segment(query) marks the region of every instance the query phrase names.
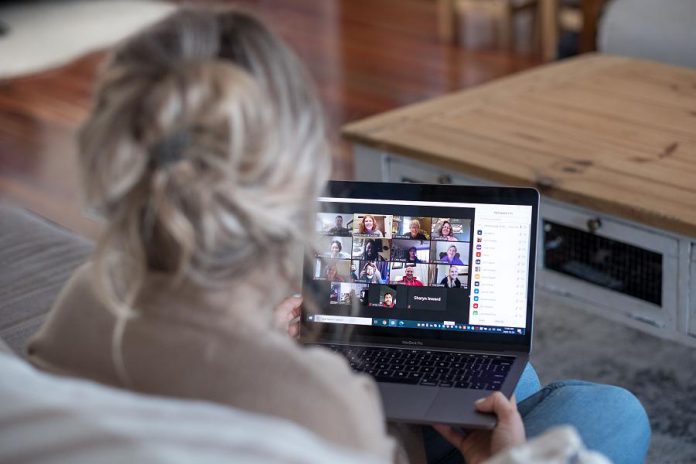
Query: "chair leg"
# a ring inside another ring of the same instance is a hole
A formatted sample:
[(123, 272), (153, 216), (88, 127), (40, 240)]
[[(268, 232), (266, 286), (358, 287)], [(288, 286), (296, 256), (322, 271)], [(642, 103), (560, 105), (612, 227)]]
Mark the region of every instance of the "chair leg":
[(438, 33), (441, 39), (442, 40), (451, 44), (458, 44), (460, 39), (459, 34), (459, 28), (460, 24), (457, 9), (456, 0), (438, 0), (437, 5)]
[(512, 50), (513, 46), (513, 39), (516, 34), (514, 17), (512, 13), (512, 8), (510, 0), (507, 0), (500, 2), (499, 9), (498, 39), (501, 47), (506, 50)]
[(539, 14), (541, 22), (542, 57), (544, 61), (552, 61), (557, 57), (558, 39), (558, 0), (539, 0)]

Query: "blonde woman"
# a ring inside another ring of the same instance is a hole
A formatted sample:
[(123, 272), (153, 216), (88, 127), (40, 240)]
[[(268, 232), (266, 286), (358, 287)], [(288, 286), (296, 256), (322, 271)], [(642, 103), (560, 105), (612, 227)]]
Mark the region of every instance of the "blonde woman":
[(420, 220), (416, 219), (412, 219), (409, 224), (409, 231), (402, 236), (402, 238), (406, 238), (414, 240), (428, 240), (424, 232), (421, 228)]
[[(288, 318), (299, 302), (285, 297), (297, 291), (293, 285), (300, 277), (294, 251), (316, 241), (304, 226), (315, 221), (315, 203), (330, 169), (319, 106), (302, 67), (286, 46), (253, 17), (239, 12), (182, 10), (125, 42), (114, 51), (101, 76), (93, 108), (79, 135), (79, 152), (83, 189), (89, 207), (103, 217), (104, 231), (90, 260), (77, 271), (60, 294), (46, 322), (29, 346), (29, 359), (39, 368), (150, 394), (207, 400), (294, 421), (333, 444), (376, 455), (386, 461), (405, 459), (394, 439), (388, 437), (375, 382), (366, 376), (353, 374), (344, 359), (322, 348), (302, 348), (289, 335)], [(524, 442), (524, 427), (514, 404), (497, 393), (477, 407), (500, 415), (500, 425), (491, 436), (477, 435), (476, 446), (467, 448), (452, 429), (439, 430), (469, 458), (487, 457)], [(626, 417), (626, 405), (613, 396), (611, 407), (596, 408), (584, 397), (576, 402), (601, 426), (604, 412), (623, 419), (610, 430), (633, 430), (640, 420)], [(641, 452), (642, 441), (632, 440), (630, 448), (635, 455)], [(273, 285), (268, 285), (268, 269), (273, 269)], [(545, 407), (557, 404), (546, 398)]]
[[(319, 348), (302, 349), (288, 334), (287, 322), (279, 329), (277, 307), (284, 318), (299, 302), (285, 299), (299, 290), (291, 284), (299, 280), (296, 252), (315, 240), (304, 225), (314, 222), (316, 198), (325, 185), (330, 166), (321, 112), (305, 71), (290, 50), (258, 20), (244, 13), (183, 10), (130, 39), (115, 50), (102, 72), (92, 111), (78, 135), (84, 194), (90, 208), (103, 216), (104, 230), (92, 259), (75, 273), (56, 303), (46, 324), (30, 343), (29, 359), (40, 368), (151, 394), (209, 400), (294, 421), (334, 444), (392, 459), (398, 447), (387, 433), (375, 384), (367, 377), (353, 374), (343, 358)], [(271, 286), (267, 269), (273, 269)]]

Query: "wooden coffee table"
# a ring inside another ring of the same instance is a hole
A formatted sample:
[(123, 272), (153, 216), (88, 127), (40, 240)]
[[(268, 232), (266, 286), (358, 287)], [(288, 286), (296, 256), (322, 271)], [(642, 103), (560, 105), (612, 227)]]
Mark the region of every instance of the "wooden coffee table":
[[(356, 178), (366, 180), (520, 185), (536, 187), (542, 194), (542, 241), (556, 225), (575, 228), (580, 235), (566, 239), (576, 244), (592, 242), (593, 250), (627, 245), (623, 271), (610, 262), (604, 276), (601, 266), (575, 260), (557, 273), (541, 245), (539, 263), (541, 288), (563, 294), (611, 318), (696, 345), (696, 135), (696, 70), (613, 56), (592, 54), (544, 66), (471, 89), (345, 125), (343, 135), (355, 145)], [(626, 294), (620, 283), (622, 272), (632, 274), (632, 286), (659, 285), (647, 298), (639, 289)]]

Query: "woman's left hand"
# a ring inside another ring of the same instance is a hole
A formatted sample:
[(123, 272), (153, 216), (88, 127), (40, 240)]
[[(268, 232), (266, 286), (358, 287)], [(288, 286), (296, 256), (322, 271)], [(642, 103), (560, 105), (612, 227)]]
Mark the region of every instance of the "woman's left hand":
[(275, 323), (277, 327), (287, 330), (290, 337), (295, 338), (299, 336), (299, 320), (301, 303), (303, 301), (301, 296), (291, 296), (282, 301), (276, 309), (274, 315)]

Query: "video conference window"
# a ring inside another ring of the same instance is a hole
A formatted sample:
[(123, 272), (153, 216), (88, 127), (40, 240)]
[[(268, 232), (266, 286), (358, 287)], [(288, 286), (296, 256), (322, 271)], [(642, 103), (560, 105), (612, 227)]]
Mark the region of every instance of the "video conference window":
[(317, 213), (317, 219), (316, 230), (322, 234), (326, 235), (347, 237), (351, 235), (353, 223), (353, 214), (321, 213)]
[[(332, 307), (331, 311), (352, 314), (349, 308), (358, 305), (371, 307), (363, 309), (374, 313), (381, 308), (394, 308), (397, 315), (401, 311), (416, 311), (414, 317), (422, 317), (421, 311), (457, 311), (468, 306), (469, 263), (472, 238), (471, 231), (473, 214), (468, 218), (437, 217), (373, 214), (368, 211), (364, 213), (318, 213), (316, 227), (320, 235), (316, 244), (317, 256), (313, 278), (323, 281), (323, 292), (329, 293), (327, 304)], [(468, 317), (458, 313), (446, 316), (458, 320)]]
[(359, 259), (369, 261), (387, 261), (390, 259), (391, 251), (391, 240), (378, 238), (353, 238), (352, 257), (355, 259)]
[(394, 239), (391, 244), (391, 261), (402, 261), (410, 263), (427, 263), (430, 259), (430, 242), (421, 240)]
[(466, 289), (468, 285), (468, 266), (448, 265), (438, 265), (433, 267), (436, 269), (432, 279), (433, 284), (449, 288), (459, 288)]
[(431, 244), (431, 261), (439, 263), (461, 265), (468, 264), (469, 258), (469, 252), (470, 242), (455, 242), (433, 241)]
[(351, 261), (345, 260), (336, 260), (320, 258), (316, 260), (315, 269), (315, 279), (324, 279), (333, 282), (348, 282), (350, 279), (351, 265)]
[(343, 283), (331, 283), (330, 297), (329, 300), (330, 304), (352, 305), (354, 304), (367, 305), (367, 290), (370, 285), (367, 284)]
[(319, 247), (318, 252), (321, 256), (332, 259), (350, 259), (351, 257), (350, 252), (352, 244), (352, 240), (350, 237), (338, 236), (325, 236), (319, 238)]
[(389, 262), (383, 261), (375, 261), (353, 260), (351, 269), (355, 269), (356, 276), (355, 274), (351, 275), (356, 282), (360, 282), (376, 284), (381, 284), (388, 283), (390, 275)]
[(392, 265), (390, 273), (390, 283), (412, 286), (425, 286), (429, 285), (429, 270), (430, 266), (427, 264), (418, 264), (394, 262)]
[(449, 218), (433, 218), (432, 231), (432, 240), (463, 241), (470, 241), (471, 231), (471, 219)]
[(353, 217), (353, 222), (352, 224), (354, 236), (365, 237), (392, 238), (392, 220), (393, 216), (389, 215), (361, 214), (355, 214)]
[(396, 286), (386, 285), (381, 285), (378, 287), (371, 287), (369, 294), (369, 306), (374, 307), (379, 307), (387, 309), (391, 309), (396, 307), (398, 294)]
[(429, 240), (432, 223), (432, 218), (428, 217), (402, 216), (393, 216), (392, 229), (394, 239), (395, 238), (402, 238), (414, 240)]

